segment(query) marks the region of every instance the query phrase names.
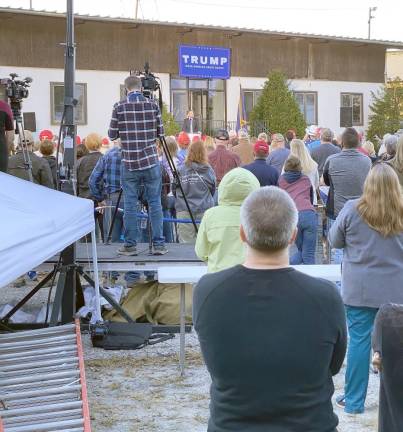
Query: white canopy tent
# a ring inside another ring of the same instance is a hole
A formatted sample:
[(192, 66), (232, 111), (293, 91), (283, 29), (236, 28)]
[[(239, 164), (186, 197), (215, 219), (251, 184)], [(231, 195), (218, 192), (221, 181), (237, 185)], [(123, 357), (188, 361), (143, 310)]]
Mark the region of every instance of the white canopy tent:
[(92, 201), (76, 197), (29, 182), (4, 173), (0, 173), (0, 288), (8, 284), (23, 274), (39, 265), (88, 233), (92, 233), (92, 249), (94, 268), (95, 290), (99, 297), (99, 290), (95, 236), (94, 209)]

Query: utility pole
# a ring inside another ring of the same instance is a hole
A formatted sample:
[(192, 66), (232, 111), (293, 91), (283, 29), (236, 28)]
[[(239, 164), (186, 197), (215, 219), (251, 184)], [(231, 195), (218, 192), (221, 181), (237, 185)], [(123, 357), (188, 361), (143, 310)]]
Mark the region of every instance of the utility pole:
[(141, 0), (135, 0), (135, 20), (139, 19), (138, 18), (138, 13), (139, 1)]
[(377, 7), (369, 7), (368, 27), (368, 39), (371, 39), (371, 20), (375, 18), (375, 16), (371, 14), (373, 13), (371, 12), (375, 12), (377, 9)]

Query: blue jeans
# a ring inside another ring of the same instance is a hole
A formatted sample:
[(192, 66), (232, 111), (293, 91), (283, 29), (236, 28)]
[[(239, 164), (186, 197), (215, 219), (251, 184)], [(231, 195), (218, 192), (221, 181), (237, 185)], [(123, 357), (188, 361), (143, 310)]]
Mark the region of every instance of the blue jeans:
[(122, 163), (121, 174), (122, 183), (125, 207), (124, 218), (124, 231), (125, 245), (130, 246), (136, 246), (139, 236), (137, 216), (137, 206), (141, 184), (144, 186), (145, 197), (148, 203), (149, 213), (153, 235), (153, 242), (154, 246), (164, 244), (163, 229), (163, 216), (161, 204), (161, 189), (162, 185), (161, 170), (159, 164), (144, 170), (137, 170), (131, 171), (127, 169), (124, 163)]
[[(331, 248), (331, 252), (330, 261), (331, 264), (342, 264), (343, 258), (343, 249), (339, 249)], [(334, 219), (328, 218), (327, 221), (327, 235), (329, 232), (331, 227), (335, 221)]]
[(300, 211), (298, 217), (298, 231), (296, 241), (297, 252), (291, 257), (290, 262), (292, 265), (303, 264), (315, 264), (315, 259), (317, 236), (317, 227), (318, 221), (316, 212), (312, 210), (306, 210), (304, 211)]
[(375, 319), (378, 309), (366, 307), (354, 307), (345, 305), (349, 337), (349, 343), (347, 357), (347, 365), (345, 377), (345, 412), (354, 414), (364, 412), (364, 405), (366, 397), (369, 377), (370, 354), (371, 348), (371, 336)]

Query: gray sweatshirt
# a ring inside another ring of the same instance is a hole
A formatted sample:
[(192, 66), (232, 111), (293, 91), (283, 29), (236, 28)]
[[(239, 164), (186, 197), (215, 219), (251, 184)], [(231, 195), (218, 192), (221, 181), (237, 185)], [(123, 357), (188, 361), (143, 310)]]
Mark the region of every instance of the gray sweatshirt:
[(393, 303), (403, 304), (403, 232), (398, 235), (384, 237), (378, 232), (369, 227), (363, 220), (356, 209), (359, 200), (351, 200), (346, 203), (329, 232), (329, 241), (334, 248), (344, 248), (342, 271), (342, 295), (344, 304), (351, 306), (379, 308), (383, 304), (392, 302)]
[[(191, 210), (196, 213), (201, 213), (214, 206), (214, 201), (213, 196), (215, 192), (216, 182), (215, 173), (209, 164), (200, 164), (192, 162), (190, 166), (185, 163), (178, 169), (178, 171), (183, 189)], [(179, 188), (176, 188), (176, 200), (175, 207), (177, 211), (188, 211), (182, 194)]]
[(325, 163), (323, 170), (323, 175), (326, 185), (330, 186), (328, 199), (326, 207), (326, 213), (328, 217), (335, 219), (347, 201), (353, 199), (359, 198), (363, 192), (363, 186), (368, 173), (372, 164), (370, 158), (355, 149), (344, 149), (339, 153), (329, 156)]

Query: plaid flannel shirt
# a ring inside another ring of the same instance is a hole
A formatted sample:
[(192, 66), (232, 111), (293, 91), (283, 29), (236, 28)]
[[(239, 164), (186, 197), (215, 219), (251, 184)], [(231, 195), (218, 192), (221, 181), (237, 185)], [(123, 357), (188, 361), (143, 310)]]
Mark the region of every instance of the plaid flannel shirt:
[(138, 92), (133, 92), (128, 94), (127, 99), (119, 102), (114, 105), (108, 135), (113, 140), (120, 137), (122, 150), (122, 160), (128, 170), (142, 170), (150, 168), (158, 164), (158, 157), (156, 143), (156, 139), (164, 134), (164, 130), (160, 110), (156, 102), (147, 98)]
[(92, 196), (99, 201), (102, 201), (108, 195), (112, 193), (119, 192), (121, 187), (121, 177), (120, 173), (121, 169), (121, 150), (118, 146), (110, 150), (99, 159), (89, 179), (89, 186)]

